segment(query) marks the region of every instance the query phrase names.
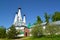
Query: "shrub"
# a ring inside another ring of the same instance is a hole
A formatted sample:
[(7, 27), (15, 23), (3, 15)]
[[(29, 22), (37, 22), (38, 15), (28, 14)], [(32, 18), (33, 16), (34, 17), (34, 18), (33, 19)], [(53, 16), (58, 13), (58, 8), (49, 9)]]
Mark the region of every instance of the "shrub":
[(8, 30), (7, 35), (8, 38), (15, 38), (16, 34), (16, 30), (14, 25), (13, 24), (10, 28), (10, 30)]
[[(59, 32), (60, 28), (58, 26), (54, 25), (47, 25), (45, 31), (47, 35), (51, 35), (50, 36), (50, 37), (54, 37), (55, 35), (60, 35), (58, 34)], [(50, 34), (48, 34), (48, 33), (49, 33)], [(57, 33), (57, 34), (56, 34), (56, 33)]]
[(32, 29), (31, 33), (33, 37), (41, 37), (43, 34), (42, 30), (42, 26), (38, 25), (35, 25)]
[(0, 27), (0, 38), (5, 38), (6, 36), (6, 28), (2, 27)]

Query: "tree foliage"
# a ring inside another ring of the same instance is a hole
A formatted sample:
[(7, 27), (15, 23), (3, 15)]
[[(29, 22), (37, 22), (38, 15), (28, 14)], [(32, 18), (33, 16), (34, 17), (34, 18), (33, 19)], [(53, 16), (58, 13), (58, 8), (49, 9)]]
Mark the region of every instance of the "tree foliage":
[(51, 37), (54, 35), (56, 35), (56, 33), (60, 32), (59, 29), (60, 31), (60, 27), (55, 25), (47, 25), (45, 30), (46, 34), (51, 35)]
[(16, 32), (17, 32), (14, 25), (12, 25), (8, 31), (7, 33), (7, 37), (10, 38), (15, 38), (16, 36)]
[(42, 22), (42, 21), (40, 17), (41, 16), (37, 16), (37, 24), (43, 23)]
[(45, 18), (45, 22), (49, 23), (50, 16), (49, 16), (46, 12), (44, 16)]
[(0, 28), (0, 38), (5, 38), (6, 36), (6, 27), (5, 29), (2, 25)]
[(59, 21), (60, 19), (60, 12), (55, 12), (53, 16), (52, 17), (52, 21)]
[(37, 25), (33, 26), (33, 27), (31, 31), (32, 36), (35, 37), (41, 37), (43, 34), (42, 30), (42, 26), (38, 25)]
[(43, 22), (42, 21), (40, 17), (41, 16), (37, 16), (37, 20), (35, 24), (32, 29), (31, 33), (33, 36), (34, 37), (38, 37), (42, 36), (43, 32), (42, 34), (42, 26), (39, 25)]

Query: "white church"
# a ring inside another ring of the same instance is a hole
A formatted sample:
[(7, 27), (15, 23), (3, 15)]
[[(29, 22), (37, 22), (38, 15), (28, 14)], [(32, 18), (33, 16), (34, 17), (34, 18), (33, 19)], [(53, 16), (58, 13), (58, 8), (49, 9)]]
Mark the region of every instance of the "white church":
[(23, 19), (22, 20), (21, 11), (21, 7), (20, 9), (19, 7), (18, 12), (16, 12), (15, 19), (14, 18), (14, 23), (12, 23), (16, 26), (26, 26), (26, 23), (25, 14)]
[(21, 12), (21, 8), (18, 8), (18, 11), (15, 15), (15, 16), (14, 20), (13, 25), (15, 25), (16, 30), (21, 32), (20, 33), (18, 36), (28, 36), (29, 34), (29, 29), (27, 28), (25, 15), (24, 15), (22, 20), (22, 17)]

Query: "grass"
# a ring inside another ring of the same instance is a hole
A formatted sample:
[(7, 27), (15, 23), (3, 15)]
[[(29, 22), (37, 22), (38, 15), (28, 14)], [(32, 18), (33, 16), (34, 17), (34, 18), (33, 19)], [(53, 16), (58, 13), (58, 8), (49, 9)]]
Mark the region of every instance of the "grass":
[(60, 40), (60, 37), (55, 37), (57, 36), (53, 37), (42, 37), (38, 38), (28, 37), (22, 39), (24, 40)]
[(14, 39), (3, 38), (4, 39), (1, 38), (0, 40), (12, 40)]
[(17, 37), (13, 39), (5, 38), (0, 38), (0, 40), (13, 40), (18, 39), (18, 40), (24, 37)]
[[(49, 37), (50, 36), (45, 36), (37, 38), (35, 37), (36, 38), (32, 37), (28, 37), (18, 38), (16, 39), (28, 40), (60, 40), (60, 34), (59, 36)], [(0, 39), (1, 40), (15, 40), (13, 39), (3, 38), (5, 39)]]

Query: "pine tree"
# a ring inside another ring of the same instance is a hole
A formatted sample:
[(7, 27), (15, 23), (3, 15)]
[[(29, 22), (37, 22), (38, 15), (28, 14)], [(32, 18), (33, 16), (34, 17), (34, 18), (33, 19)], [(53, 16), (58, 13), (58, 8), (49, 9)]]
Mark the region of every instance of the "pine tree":
[(44, 16), (45, 18), (45, 23), (46, 21), (48, 25), (50, 17), (46, 12)]
[(37, 24), (43, 23), (42, 22), (42, 21), (40, 17), (41, 16), (37, 16)]
[(15, 38), (17, 30), (16, 32), (16, 30), (14, 25), (13, 24), (10, 28), (10, 29), (7, 33), (7, 37), (10, 38)]

